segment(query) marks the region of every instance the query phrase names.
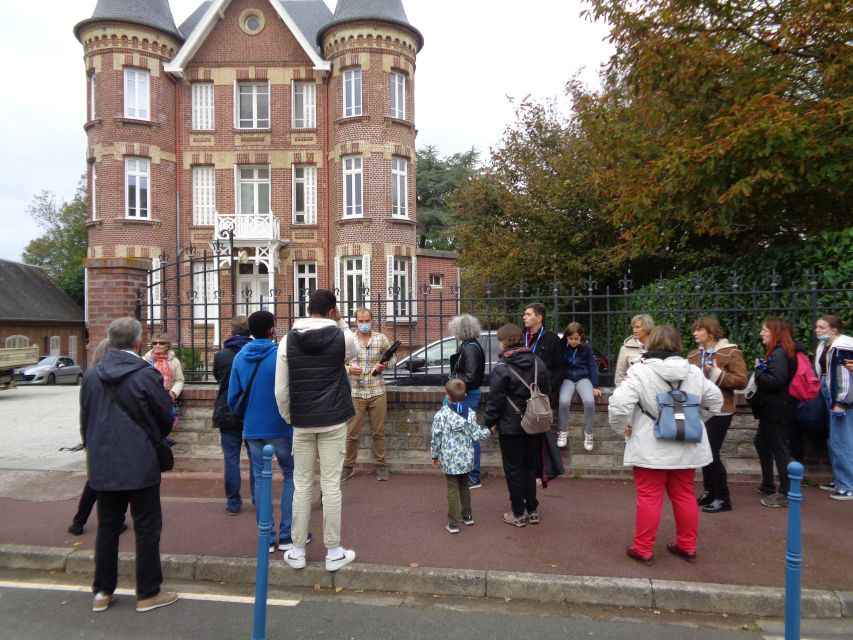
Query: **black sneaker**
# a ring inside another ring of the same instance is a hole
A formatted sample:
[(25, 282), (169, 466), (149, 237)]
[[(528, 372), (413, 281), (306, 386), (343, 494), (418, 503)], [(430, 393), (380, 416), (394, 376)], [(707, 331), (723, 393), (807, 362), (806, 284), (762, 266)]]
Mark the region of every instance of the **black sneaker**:
[(354, 469), (350, 467), (343, 467), (341, 474), (340, 482), (342, 483), (349, 479), (355, 475)]
[(68, 527), (67, 532), (73, 535), (78, 536), (82, 535), (84, 532), (84, 526), (76, 523), (73, 523)]
[(477, 481), (469, 479), (468, 481), (468, 485), (469, 489), (474, 489), (481, 488), (481, 483), (478, 479)]
[(460, 532), (459, 525), (456, 523), (452, 523), (448, 522), (447, 524), (446, 522), (445, 529), (451, 534), (457, 534)]
[(758, 485), (753, 488), (757, 493), (765, 495), (773, 495), (777, 493), (774, 487), (767, 487), (763, 485)]
[(460, 519), (464, 525), (469, 526), (474, 525), (475, 521), (472, 515), (462, 515)]
[(826, 491), (833, 492), (836, 490), (836, 484), (833, 480), (832, 482), (819, 484), (819, 488), (822, 490)]

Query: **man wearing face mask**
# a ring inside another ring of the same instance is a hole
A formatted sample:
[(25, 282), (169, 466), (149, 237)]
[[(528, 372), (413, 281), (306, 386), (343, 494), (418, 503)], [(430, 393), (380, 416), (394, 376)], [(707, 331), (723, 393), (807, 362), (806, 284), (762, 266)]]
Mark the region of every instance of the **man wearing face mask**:
[(359, 442), (366, 417), (369, 423), (373, 445), (374, 462), (377, 480), (386, 481), (390, 478), (385, 462), (385, 447), (384, 426), (387, 410), (386, 389), (382, 373), (386, 368), (395, 364), (393, 356), (387, 363), (379, 363), (380, 359), (390, 345), (389, 339), (383, 334), (372, 331), (372, 314), (369, 308), (363, 307), (356, 310), (355, 316), (360, 349), (358, 355), (346, 362), (352, 393), (352, 398), (355, 414), (348, 422), (346, 445), (346, 455), (341, 476), (341, 483), (353, 476)]

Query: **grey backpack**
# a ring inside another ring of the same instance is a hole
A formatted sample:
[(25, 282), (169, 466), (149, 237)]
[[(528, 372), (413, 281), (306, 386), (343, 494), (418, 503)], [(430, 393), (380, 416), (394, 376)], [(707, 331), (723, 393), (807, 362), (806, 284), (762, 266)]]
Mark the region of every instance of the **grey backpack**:
[(522, 429), (528, 434), (533, 435), (544, 433), (550, 430), (553, 418), (550, 401), (547, 395), (541, 392), (538, 386), (538, 358), (534, 358), (534, 378), (532, 384), (528, 385), (524, 379), (510, 366), (504, 362), (497, 363), (506, 365), (508, 370), (515, 375), (530, 393), (525, 410), (523, 414), (514, 402), (507, 396), (507, 400), (521, 418)]

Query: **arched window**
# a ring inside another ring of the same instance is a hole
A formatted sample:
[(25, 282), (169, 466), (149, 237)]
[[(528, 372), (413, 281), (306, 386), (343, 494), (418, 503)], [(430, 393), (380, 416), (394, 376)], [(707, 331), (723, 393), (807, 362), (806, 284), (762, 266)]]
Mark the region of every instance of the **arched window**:
[(29, 346), (29, 338), (24, 335), (14, 335), (8, 336), (5, 340), (5, 348), (24, 348)]

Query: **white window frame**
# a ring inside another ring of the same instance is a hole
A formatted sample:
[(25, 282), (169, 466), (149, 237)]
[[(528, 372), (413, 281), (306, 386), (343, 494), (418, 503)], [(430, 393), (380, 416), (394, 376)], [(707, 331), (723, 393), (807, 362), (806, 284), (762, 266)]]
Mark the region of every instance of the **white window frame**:
[(96, 119), (96, 74), (93, 69), (89, 77), (89, 120), (92, 121)]
[(162, 300), (161, 296), (162, 284), (166, 270), (161, 270), (161, 260), (153, 257), (152, 262), (151, 270), (148, 275), (147, 307), (146, 311), (149, 315), (149, 320), (159, 321), (161, 318), (161, 308)]
[(191, 103), (192, 121), (191, 128), (194, 130), (215, 130), (215, 115), (214, 84), (209, 82), (196, 82), (191, 84)]
[(194, 226), (211, 226), (215, 225), (216, 207), (215, 167), (210, 165), (192, 166), (192, 205), (193, 215), (192, 222)]
[[(271, 103), (270, 99), (271, 93), (269, 81), (264, 82), (235, 82), (234, 107), (234, 126), (238, 129), (269, 129), (271, 125)], [(251, 116), (243, 117), (241, 113), (241, 97), (245, 88), (252, 88), (251, 94), (247, 93), (244, 95), (251, 95), (252, 101), (252, 111)], [(259, 117), (259, 102), (258, 97), (262, 95), (266, 95), (266, 118)], [(258, 91), (262, 89), (265, 91)]]
[[(388, 303), (388, 316), (400, 319), (407, 319), (415, 314), (410, 310), (411, 288), (413, 259), (405, 256), (387, 256)], [(399, 294), (391, 294), (399, 287)]]
[(61, 356), (61, 341), (60, 336), (50, 336), (49, 343), (49, 355), (54, 356)]
[(124, 117), (139, 120), (150, 120), (150, 70), (131, 67), (124, 67)]
[(357, 67), (344, 70), (342, 77), (342, 101), (343, 117), (352, 117), (361, 116), (363, 112), (362, 107), (362, 69)]
[[(292, 174), (292, 221), (294, 225), (300, 224), (311, 225), (317, 224), (317, 168), (313, 165), (293, 165)], [(302, 197), (302, 209), (297, 209), (297, 196), (301, 191)]]
[(399, 218), (408, 218), (408, 163), (405, 158), (393, 157), (391, 161), (392, 191), (392, 217)]
[[(150, 160), (146, 158), (126, 156), (125, 161), (125, 217), (133, 219), (150, 219), (151, 193), (150, 166)], [(146, 205), (144, 209), (140, 206), (143, 182), (145, 187), (146, 199)], [(137, 205), (132, 211), (130, 204), (130, 195), (132, 187), (134, 192)], [(136, 180), (135, 185), (131, 185), (132, 179)]]
[(97, 218), (97, 164), (94, 160), (91, 164), (91, 183), (90, 187), (91, 191), (91, 220), (96, 222)]
[(398, 71), (392, 71), (390, 74), (389, 87), (390, 99), (389, 108), (391, 117), (402, 120), (406, 120), (406, 75)]
[[(243, 215), (269, 215), (271, 211), (271, 169), (269, 165), (236, 165), (236, 171), (235, 175), (236, 183), (236, 196), (237, 204), (236, 213)], [(244, 198), (243, 190), (243, 185), (252, 185), (252, 211), (243, 211)], [(261, 201), (260, 194), (264, 186), (266, 187), (267, 201), (267, 207), (266, 211), (261, 210)], [(245, 178), (241, 175), (243, 170), (253, 170), (254, 176), (250, 178)], [(260, 177), (260, 171), (266, 171), (266, 178)]]
[(295, 311), (297, 317), (307, 317), (308, 313), (307, 308), (308, 300), (312, 292), (317, 290), (318, 286), (317, 265), (317, 261), (296, 261), (293, 268), (294, 274), (294, 300), (298, 301)]
[[(292, 128), (297, 129), (312, 129), (316, 128), (316, 83), (312, 81), (308, 82), (294, 82), (292, 86)], [(301, 106), (302, 118), (297, 117), (297, 105)]]
[(444, 276), (441, 274), (430, 274), (429, 278), (429, 282), (430, 288), (435, 289), (443, 289)]
[(350, 319), (355, 319), (355, 309), (366, 305), (367, 299), (362, 294), (363, 289), (366, 285), (365, 273), (369, 273), (364, 269), (367, 265), (365, 260), (367, 256), (359, 255), (341, 257), (342, 279), (343, 288), (341, 294), (341, 301), (344, 305), (343, 315)]
[(363, 189), (363, 161), (362, 156), (346, 156), (342, 158), (342, 167), (343, 189), (342, 193), (343, 209), (343, 218), (359, 218), (363, 217), (363, 200), (364, 196)]
[(5, 338), (4, 347), (7, 348), (26, 348), (30, 346), (29, 340), (28, 336), (20, 334), (8, 336)]
[(68, 340), (68, 355), (76, 364), (78, 359), (77, 355), (78, 349), (78, 340), (76, 335), (69, 335)]
[(214, 261), (199, 261), (193, 263), (192, 283), (194, 296), (193, 301), (193, 323), (198, 324), (217, 322), (219, 309), (218, 298), (219, 273), (216, 269)]

